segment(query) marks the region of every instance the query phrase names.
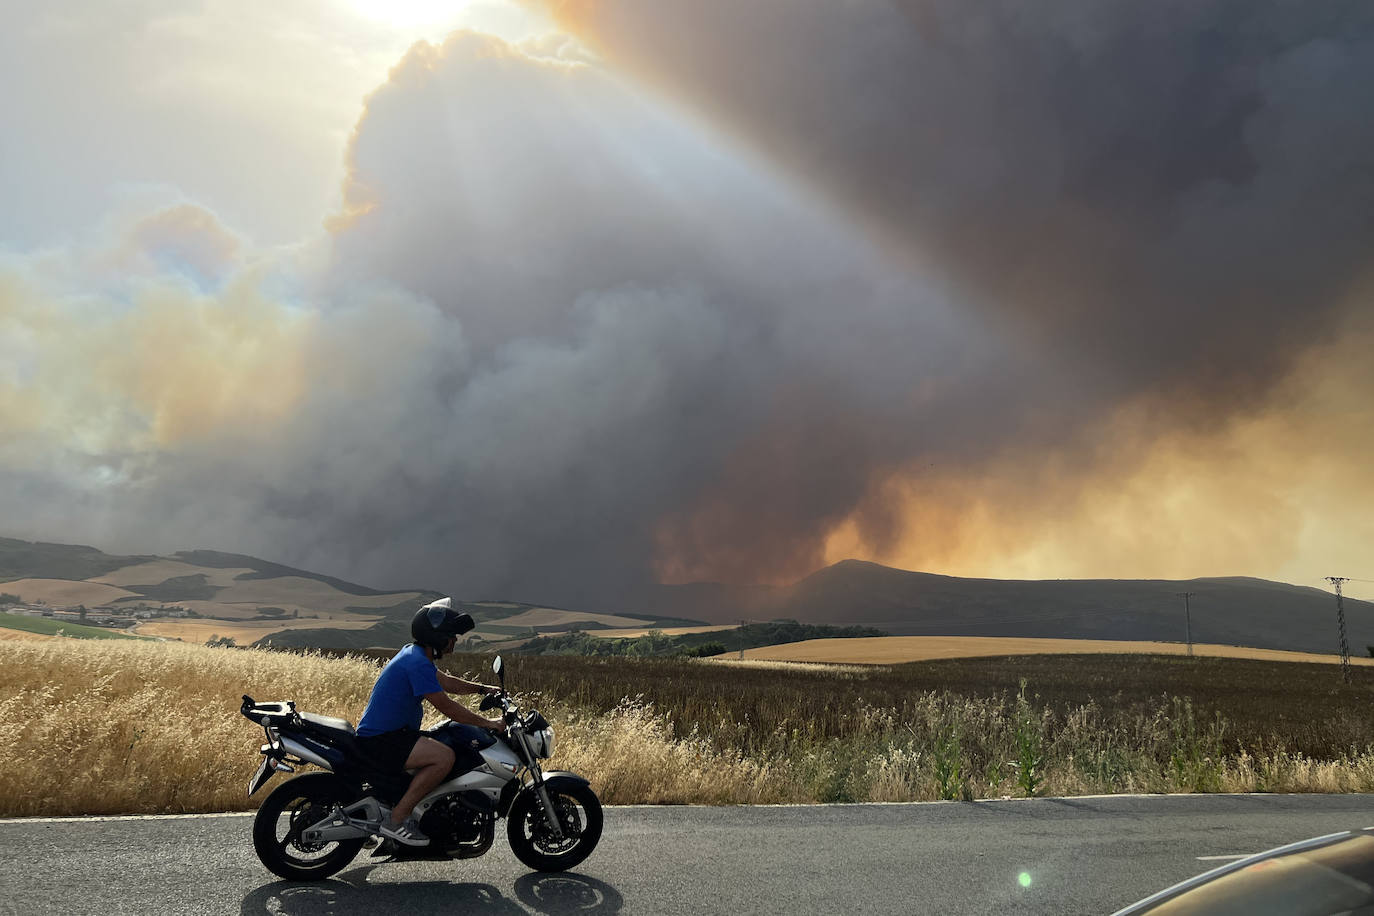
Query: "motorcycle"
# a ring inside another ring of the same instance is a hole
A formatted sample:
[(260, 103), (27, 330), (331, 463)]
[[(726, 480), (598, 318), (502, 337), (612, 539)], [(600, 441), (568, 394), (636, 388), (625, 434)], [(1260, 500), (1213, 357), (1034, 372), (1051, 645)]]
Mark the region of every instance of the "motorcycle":
[(595, 850), (603, 828), (601, 803), (585, 778), (566, 771), (544, 772), (539, 762), (552, 756), (555, 730), (536, 709), (523, 713), (506, 693), (503, 662), (498, 655), (492, 664), (501, 689), (483, 698), (481, 710), (500, 708), (508, 728), (505, 735), (484, 731), (480, 739), (450, 721), (424, 733), (453, 747), (456, 761), (445, 780), (416, 804), (413, 816), (431, 841), (428, 846), (409, 846), (381, 836), (380, 828), (410, 784), (410, 773), (379, 771), (357, 751), (353, 725), (345, 720), (296, 711), (294, 701), (260, 703), (244, 695), (240, 714), (263, 727), (268, 741), (259, 749), (263, 759), (247, 786), (250, 798), (277, 772), (290, 773), (309, 763), (325, 771), (300, 774), (278, 786), (265, 798), (254, 820), (253, 839), (258, 857), (269, 870), (287, 880), (321, 880), (341, 871), (367, 846), (383, 861), (472, 858), (487, 853), (494, 841), (497, 820), (505, 818), (508, 843), (518, 859), (533, 870), (548, 872), (564, 871), (581, 863)]

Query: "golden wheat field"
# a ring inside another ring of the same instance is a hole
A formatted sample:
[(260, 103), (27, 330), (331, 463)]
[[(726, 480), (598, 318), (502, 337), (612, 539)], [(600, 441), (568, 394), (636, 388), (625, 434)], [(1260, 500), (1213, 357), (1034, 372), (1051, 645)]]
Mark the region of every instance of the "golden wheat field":
[(43, 640), (60, 638), (52, 635), (37, 633), (9, 628), (10, 627), (0, 627), (0, 641), (17, 640)]
[[(1017, 655), (1131, 653), (1186, 655), (1188, 651), (1186, 644), (1157, 642), (1027, 638), (892, 636), (810, 640), (744, 650), (743, 659), (763, 661), (862, 664), (890, 664), (937, 659)], [(1239, 658), (1294, 662), (1340, 663), (1340, 656), (1207, 644), (1194, 644), (1193, 651), (1197, 656)], [(1350, 657), (1351, 664), (1374, 665), (1374, 658)], [(737, 658), (736, 652), (718, 657), (722, 662)]]
[[(1093, 702), (1057, 710), (1025, 695), (981, 697), (936, 690), (909, 691), (893, 706), (852, 701), (815, 722), (815, 691), (840, 694), (873, 677), (892, 677), (896, 667), (802, 665), (786, 674), (755, 668), (775, 661), (716, 666), (685, 695), (675, 684), (707, 662), (512, 658), (513, 687), (540, 683), (540, 671), (566, 670), (572, 685), (529, 696), (558, 728), (558, 751), (548, 766), (586, 775), (605, 803), (731, 804), (893, 801), (1037, 794), (1073, 795), (1109, 792), (1374, 791), (1374, 750), (1349, 744), (1333, 756), (1314, 758), (1279, 745), (1228, 750), (1227, 724), (1201, 715), (1185, 697), (1167, 697), (1154, 705), (1111, 712)], [(258, 762), (261, 729), (238, 714), (242, 693), (260, 700), (295, 700), (301, 710), (358, 720), (379, 670), (375, 661), (163, 642), (23, 639), (0, 643), (0, 816), (202, 812), (251, 809), (261, 800), (247, 798), (243, 787)], [(767, 715), (738, 718), (740, 702), (762, 688), (763, 674), (776, 681)], [(445, 666), (456, 675), (489, 680), (489, 656), (459, 656)], [(675, 727), (673, 703), (694, 707), (698, 726)], [(610, 705), (595, 703), (584, 688), (613, 691)], [(837, 714), (844, 734), (824, 733)]]
[(4, 582), (4, 591), (19, 595), (22, 600), (29, 603), (41, 602), (56, 607), (74, 607), (82, 604), (92, 607), (109, 604), (124, 598), (139, 598), (136, 593), (105, 584), (75, 580), (26, 578)]
[[(262, 731), (237, 712), (244, 693), (261, 700), (295, 700), (301, 710), (359, 720), (379, 668), (369, 660), (207, 647), (185, 643), (54, 640), (0, 642), (0, 787), (0, 816), (198, 812), (254, 809), (260, 800), (246, 797), (244, 786), (257, 764)], [(673, 740), (663, 719), (636, 705), (595, 716), (544, 706), (559, 729), (560, 747), (550, 767), (574, 769), (593, 779), (606, 803), (698, 801), (708, 803), (803, 800), (788, 788), (771, 783), (768, 767), (709, 749), (702, 742)], [(453, 670), (455, 674), (489, 678), (489, 672)]]

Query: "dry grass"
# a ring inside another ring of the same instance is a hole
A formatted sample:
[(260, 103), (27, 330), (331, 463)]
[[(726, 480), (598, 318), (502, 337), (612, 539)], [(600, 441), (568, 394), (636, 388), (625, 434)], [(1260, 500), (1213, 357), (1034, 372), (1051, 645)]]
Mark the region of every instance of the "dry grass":
[[(1374, 791), (1374, 726), (1367, 715), (1374, 673), (1362, 668), (1351, 688), (1313, 682), (1317, 667), (1236, 660), (1086, 656), (933, 662), (917, 665), (841, 669), (616, 659), (512, 657), (509, 679), (545, 711), (560, 733), (554, 765), (586, 774), (607, 803), (729, 803), (900, 800), (1121, 792)], [(301, 709), (358, 720), (377, 672), (377, 660), (207, 648), (191, 644), (49, 640), (0, 642), (0, 815), (186, 812), (252, 808), (243, 788), (256, 763), (260, 731), (236, 712), (243, 692), (262, 700), (295, 699)], [(445, 667), (457, 674), (487, 678), (485, 656), (457, 656)]]
[(693, 659), (692, 664), (725, 665), (736, 668), (788, 672), (804, 674), (808, 673), (830, 678), (840, 674), (869, 674), (881, 667), (873, 664), (847, 664), (828, 662), (787, 661), (749, 658), (739, 658), (733, 653)]
[[(1113, 653), (1187, 655), (1186, 644), (1161, 642), (1026, 638), (898, 636), (836, 639), (817, 639), (744, 650), (745, 659), (821, 663), (871, 664), (885, 665), (936, 659), (1052, 654), (1094, 654)], [(1256, 659), (1293, 662), (1339, 663), (1339, 656), (1209, 644), (1194, 644), (1194, 654), (1198, 656)], [(1374, 665), (1374, 658), (1350, 657), (1351, 664)]]
[(560, 746), (550, 764), (551, 768), (566, 769), (588, 776), (603, 802), (610, 804), (749, 804), (811, 801), (801, 787), (782, 777), (786, 769), (771, 761), (751, 758), (738, 751), (723, 751), (698, 735), (677, 736), (663, 716), (657, 714), (651, 705), (629, 701), (604, 714), (569, 712), (549, 716), (559, 735)]
[(237, 711), (244, 692), (262, 699), (295, 699), (303, 709), (356, 717), (361, 712), (377, 670), (373, 662), (206, 648), (176, 643), (50, 641), (0, 643), (0, 747), (0, 813), (8, 815), (185, 812), (246, 809), (245, 784), (256, 764), (256, 748), (262, 736)]
[(11, 640), (43, 640), (60, 638), (54, 635), (45, 634), (13, 629), (6, 627), (0, 627), (0, 641)]

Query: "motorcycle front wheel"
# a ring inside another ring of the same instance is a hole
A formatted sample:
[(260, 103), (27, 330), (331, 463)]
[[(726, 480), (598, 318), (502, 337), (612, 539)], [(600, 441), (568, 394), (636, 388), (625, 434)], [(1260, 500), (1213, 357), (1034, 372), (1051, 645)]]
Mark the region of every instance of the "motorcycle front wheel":
[(264, 801), (254, 821), (253, 837), (255, 849), (262, 863), (275, 874), (289, 880), (311, 881), (327, 878), (347, 866), (362, 848), (364, 839), (311, 844), (303, 841), (301, 831), (327, 816), (335, 805), (347, 805), (353, 801), (347, 786), (330, 773), (311, 773), (293, 778), (278, 787)]
[(549, 872), (563, 871), (582, 863), (594, 850), (602, 833), (603, 817), (600, 801), (588, 785), (577, 785), (555, 789), (548, 786), (547, 793), (554, 807), (563, 834), (561, 838), (555, 837), (548, 823), (537, 794), (528, 789), (517, 797), (508, 815), (507, 834), (512, 851), (521, 862), (535, 870)]

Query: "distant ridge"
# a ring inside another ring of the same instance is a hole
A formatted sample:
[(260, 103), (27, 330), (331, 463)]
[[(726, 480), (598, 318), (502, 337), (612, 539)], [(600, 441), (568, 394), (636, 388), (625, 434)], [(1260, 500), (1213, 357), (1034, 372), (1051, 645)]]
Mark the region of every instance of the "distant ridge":
[[(409, 640), (410, 622), (417, 608), (444, 595), (434, 590), (381, 590), (247, 555), (203, 549), (180, 551), (168, 557), (108, 555), (93, 547), (0, 538), (0, 594), (14, 594), (18, 601), (64, 612), (89, 606), (112, 628), (131, 624), (135, 611), (149, 615), (138, 627), (155, 630), (151, 635), (180, 639), (230, 638), (278, 647), (359, 648), (400, 645)], [(466, 601), (454, 594), (456, 607), (471, 614), (477, 624), (473, 635), (487, 641), (517, 641), (537, 633), (647, 626), (694, 626), (701, 620), (664, 619), (640, 613), (609, 615), (579, 609), (504, 601)], [(365, 617), (363, 629), (357, 626), (357, 616)]]
[(151, 556), (118, 556), (106, 554), (91, 546), (28, 541), (0, 537), (0, 581), (30, 577), (80, 580), (102, 575), (132, 564), (156, 559)]
[[(1184, 641), (1186, 632), (1182, 592), (1190, 592), (1193, 641), (1328, 653), (1339, 652), (1334, 596), (1324, 590), (1250, 577), (1211, 577), (1183, 580), (1009, 580), (965, 578), (901, 570), (866, 561), (845, 560), (811, 574), (791, 585), (735, 587), (708, 583), (654, 587), (638, 595), (643, 611), (698, 618), (717, 623), (788, 618), (804, 623), (875, 626), (896, 635), (997, 636)], [(1365, 656), (1367, 645), (1374, 644), (1374, 603), (1346, 598), (1345, 607), (1350, 652)]]
[[(715, 583), (660, 585), (614, 593), (598, 606), (561, 607), (555, 595), (547, 602), (459, 601), (490, 637), (558, 631), (576, 623), (582, 630), (644, 623), (663, 627), (706, 623), (729, 624), (789, 619), (806, 624), (874, 627), (895, 635), (1034, 637), (1184, 642), (1185, 618), (1180, 592), (1190, 592), (1193, 642), (1334, 654), (1339, 651), (1334, 598), (1328, 591), (1250, 577), (1212, 577), (1184, 580), (1009, 580), (964, 578), (897, 569), (866, 561), (846, 559), (786, 586), (738, 586)], [(241, 554), (189, 549), (171, 557), (193, 568), (251, 570), (233, 576), (233, 588), (253, 580), (283, 580), (279, 595), (256, 588), (254, 601), (270, 611), (312, 600), (302, 596), (299, 579), (313, 580), (329, 590), (362, 599), (358, 604), (332, 597), (330, 607), (384, 618), (368, 629), (293, 624), (299, 631), (272, 635), (273, 644), (340, 647), (386, 645), (402, 640), (416, 606), (441, 595), (432, 590), (384, 591)], [(107, 555), (93, 547), (0, 538), (0, 593), (6, 581), (25, 579), (92, 580), (126, 567), (166, 558)], [(176, 575), (158, 583), (128, 585), (149, 601), (232, 600), (232, 587), (208, 585), (204, 575)], [(1363, 656), (1374, 642), (1374, 603), (1346, 598), (1345, 609), (1350, 653)], [(606, 615), (633, 619), (614, 623)], [(375, 600), (395, 594), (395, 603)]]

